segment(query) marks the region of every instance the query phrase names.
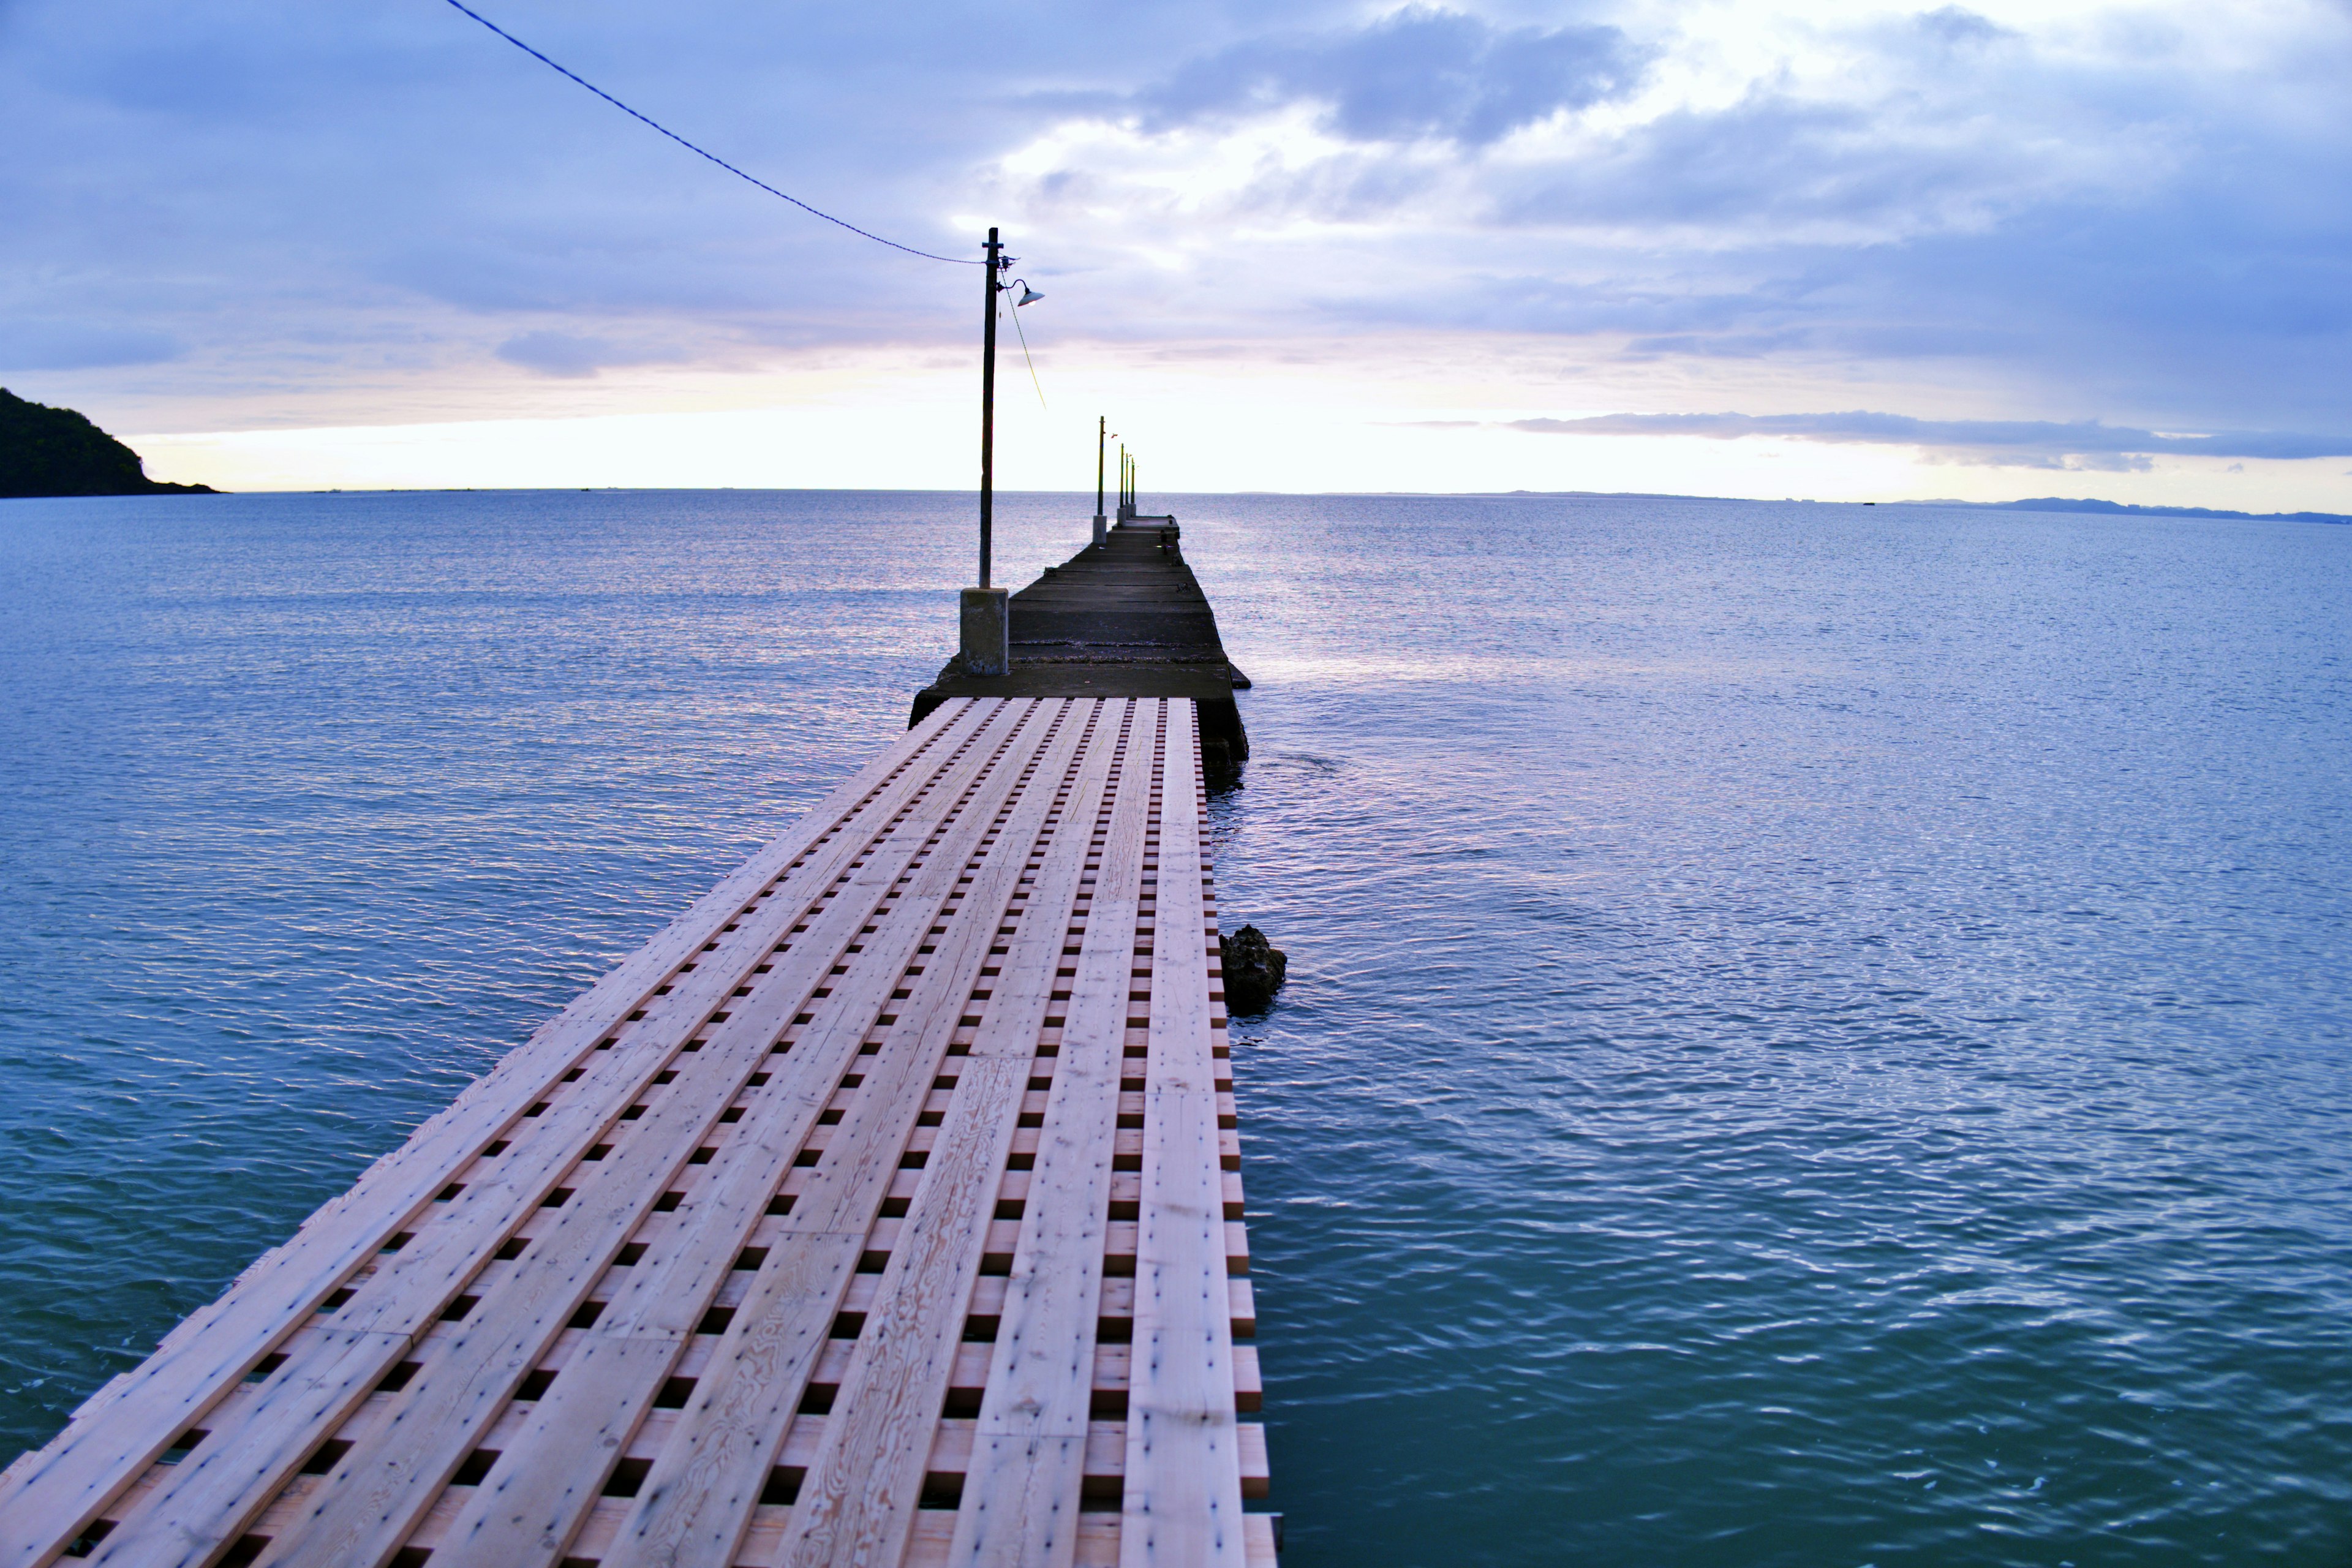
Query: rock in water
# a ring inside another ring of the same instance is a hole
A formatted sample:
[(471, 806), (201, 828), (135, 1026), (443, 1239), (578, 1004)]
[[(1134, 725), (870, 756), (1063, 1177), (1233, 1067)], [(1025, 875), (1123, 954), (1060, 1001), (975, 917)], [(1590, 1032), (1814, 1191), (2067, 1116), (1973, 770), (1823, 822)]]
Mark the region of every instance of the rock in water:
[(1286, 978), (1286, 958), (1283, 951), (1272, 948), (1264, 934), (1253, 925), (1245, 925), (1234, 934), (1220, 936), (1223, 992), (1230, 1015), (1246, 1015), (1265, 1012)]

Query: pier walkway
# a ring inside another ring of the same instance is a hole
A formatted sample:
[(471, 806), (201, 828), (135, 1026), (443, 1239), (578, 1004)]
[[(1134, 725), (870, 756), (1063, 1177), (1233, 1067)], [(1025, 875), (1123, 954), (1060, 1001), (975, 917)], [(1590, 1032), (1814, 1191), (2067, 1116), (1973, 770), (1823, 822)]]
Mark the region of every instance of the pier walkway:
[(1241, 1512), (1268, 1478), (1251, 1334), (1254, 1327), (1194, 700), (1087, 691), (940, 697), (904, 737), (426, 1123), (0, 1478), (0, 1563), (471, 1568), (871, 1564), (1271, 1564), (1272, 1519)]
[(917, 721), (947, 697), (1071, 695), (1178, 698), (1197, 703), (1205, 768), (1214, 784), (1247, 757), (1247, 741), (1232, 693), (1239, 679), (1225, 653), (1213, 609), (1181, 554), (1178, 524), (1169, 518), (1125, 521), (1108, 531), (1104, 543), (1083, 550), (1009, 599), (1009, 669), (1000, 677), (975, 677), (953, 660), (913, 704)]

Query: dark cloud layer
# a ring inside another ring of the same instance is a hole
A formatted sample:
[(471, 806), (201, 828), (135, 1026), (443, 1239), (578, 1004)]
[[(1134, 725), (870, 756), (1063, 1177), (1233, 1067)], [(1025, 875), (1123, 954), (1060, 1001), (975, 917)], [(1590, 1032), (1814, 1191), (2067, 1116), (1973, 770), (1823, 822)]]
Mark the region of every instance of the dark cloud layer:
[(1629, 90), (1640, 78), (1647, 55), (1612, 26), (1501, 27), (1465, 13), (1414, 5), (1360, 27), (1252, 39), (1185, 64), (1137, 97), (1146, 124), (1157, 129), (1210, 118), (1273, 110), (1303, 102), (1321, 106), (1323, 128), (1352, 142), (1407, 142), (1433, 138), (1479, 147), (1563, 110), (1583, 109)]

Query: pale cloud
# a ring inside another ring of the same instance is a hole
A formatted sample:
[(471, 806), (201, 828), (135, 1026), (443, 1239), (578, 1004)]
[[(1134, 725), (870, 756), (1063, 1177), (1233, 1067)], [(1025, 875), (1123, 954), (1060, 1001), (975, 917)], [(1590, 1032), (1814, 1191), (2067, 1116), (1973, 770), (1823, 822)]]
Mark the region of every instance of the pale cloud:
[(593, 376), (603, 369), (670, 363), (679, 356), (660, 347), (631, 346), (601, 337), (584, 337), (561, 331), (542, 330), (521, 333), (499, 344), (495, 352), (498, 360), (542, 375), (562, 378), (584, 378)]

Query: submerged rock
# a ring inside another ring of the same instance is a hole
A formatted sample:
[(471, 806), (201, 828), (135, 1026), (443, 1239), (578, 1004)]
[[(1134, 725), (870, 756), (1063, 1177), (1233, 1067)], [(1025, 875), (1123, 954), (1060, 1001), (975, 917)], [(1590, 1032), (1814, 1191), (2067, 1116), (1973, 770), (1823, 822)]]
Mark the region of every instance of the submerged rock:
[(1287, 956), (1280, 950), (1273, 949), (1263, 933), (1251, 924), (1230, 935), (1220, 934), (1223, 991), (1229, 1015), (1247, 1015), (1265, 1011), (1286, 978)]

